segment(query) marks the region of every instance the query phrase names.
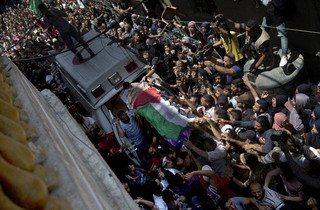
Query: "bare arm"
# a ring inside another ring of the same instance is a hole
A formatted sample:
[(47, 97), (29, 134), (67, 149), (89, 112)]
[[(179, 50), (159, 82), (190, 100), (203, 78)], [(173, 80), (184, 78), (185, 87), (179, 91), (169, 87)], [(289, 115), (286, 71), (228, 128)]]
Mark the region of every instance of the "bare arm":
[(184, 145), (192, 150), (200, 156), (206, 159), (207, 161), (208, 159), (208, 154), (207, 152), (200, 149), (193, 145), (193, 143), (189, 140), (188, 140), (184, 142)]
[(255, 67), (256, 68), (258, 68), (263, 62), (267, 56), (267, 54), (266, 53), (262, 53), (262, 54), (258, 61), (256, 62)]
[[(152, 68), (142, 79), (141, 81), (144, 81), (155, 73), (155, 68)], [(147, 67), (149, 67), (148, 65)]]
[(214, 58), (212, 59), (210, 60), (212, 61), (206, 61), (203, 63), (207, 66), (212, 66), (219, 72), (223, 74), (230, 75), (230, 76), (234, 76), (236, 75), (236, 71), (234, 69), (225, 67), (222, 65), (217, 65), (220, 64), (217, 60), (218, 59)]
[(235, 70), (231, 68), (229, 68), (222, 66), (218, 65), (214, 65), (214, 68), (219, 72), (223, 74), (229, 75), (231, 76), (235, 76), (236, 74)]
[(209, 118), (205, 118), (206, 120), (209, 124), (212, 132), (215, 138), (220, 141), (222, 139), (220, 134), (218, 130), (216, 129), (213, 121)]
[(228, 141), (236, 144), (241, 147), (247, 143), (231, 138), (228, 140)]
[(299, 194), (299, 196), (282, 196), (281, 194), (281, 197), (283, 200), (295, 202), (299, 202), (303, 201), (303, 194)]
[(139, 203), (144, 205), (152, 209), (158, 209), (154, 207), (156, 207), (153, 202), (146, 200), (143, 199), (143, 198), (139, 198), (135, 200), (134, 199), (135, 203), (139, 204)]
[(199, 170), (203, 167), (202, 166), (199, 160), (193, 155), (192, 154), (191, 158), (195, 164), (198, 170)]
[(275, 169), (267, 173), (264, 184), (264, 186), (268, 187), (271, 180), (273, 176), (275, 176), (279, 175), (279, 169), (277, 169), (279, 168)]
[(240, 29), (240, 23), (237, 23), (232, 20), (228, 18), (224, 17), (224, 18), (226, 21), (226, 22), (231, 29), (241, 30)]
[(219, 41), (215, 43), (214, 42), (213, 47), (221, 46), (222, 45), (222, 41)]
[(262, 146), (257, 144), (246, 144), (241, 147), (245, 150), (253, 149), (259, 152), (262, 152)]
[(237, 179), (238, 178), (232, 177), (232, 181), (238, 186), (243, 189), (248, 187), (249, 183), (248, 180), (244, 182), (244, 183)]
[(116, 125), (119, 135), (121, 138), (125, 137), (125, 133), (121, 126), (120, 127), (119, 119), (118, 118), (114, 118), (114, 121)]
[(249, 89), (255, 99), (258, 98), (259, 98), (259, 96), (256, 91), (253, 87), (249, 81), (247, 77), (243, 76), (242, 79), (244, 83)]
[(197, 170), (199, 171), (194, 171), (190, 173), (186, 174), (186, 178), (189, 180), (190, 179), (194, 176), (196, 176), (200, 175), (209, 177), (209, 181), (212, 185), (216, 186), (217, 182), (216, 179), (216, 175), (214, 171), (212, 170)]
[[(231, 138), (227, 133), (222, 133), (221, 136), (222, 139), (228, 142), (232, 142), (232, 143), (236, 144), (241, 147), (247, 143)], [(230, 124), (233, 124), (231, 123), (233, 122), (229, 121)]]

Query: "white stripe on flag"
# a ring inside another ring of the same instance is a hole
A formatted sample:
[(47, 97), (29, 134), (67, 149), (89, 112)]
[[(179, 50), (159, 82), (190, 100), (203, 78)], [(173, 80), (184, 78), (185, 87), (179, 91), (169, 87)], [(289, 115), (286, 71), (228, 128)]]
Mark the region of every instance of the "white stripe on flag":
[(154, 109), (158, 111), (159, 115), (160, 114), (166, 119), (170, 122), (183, 127), (186, 127), (188, 123), (192, 121), (194, 119), (190, 119), (180, 114), (177, 109), (173, 106), (171, 106), (169, 101), (167, 101), (162, 98), (161, 97), (160, 103), (150, 103), (154, 108)]

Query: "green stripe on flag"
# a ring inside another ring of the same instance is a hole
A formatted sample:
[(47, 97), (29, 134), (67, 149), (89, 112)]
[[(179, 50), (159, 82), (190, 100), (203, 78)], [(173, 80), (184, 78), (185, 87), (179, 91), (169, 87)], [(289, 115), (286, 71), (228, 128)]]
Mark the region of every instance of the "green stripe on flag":
[(43, 2), (40, 0), (30, 0), (30, 4), (29, 8), (33, 10), (35, 14), (41, 15), (42, 14), (38, 9), (38, 5)]
[(141, 106), (137, 108), (137, 111), (139, 115), (145, 117), (148, 122), (157, 130), (160, 135), (173, 140), (177, 141), (181, 131), (182, 131), (183, 127), (179, 125), (173, 123), (169, 121), (160, 114), (152, 105), (148, 104), (147, 105)]

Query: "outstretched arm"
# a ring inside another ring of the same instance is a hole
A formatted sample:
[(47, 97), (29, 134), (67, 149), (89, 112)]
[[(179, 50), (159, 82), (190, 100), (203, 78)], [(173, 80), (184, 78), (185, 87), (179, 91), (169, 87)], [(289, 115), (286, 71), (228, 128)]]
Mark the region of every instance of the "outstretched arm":
[(184, 142), (184, 145), (192, 150), (200, 156), (206, 159), (207, 161), (208, 159), (208, 154), (207, 152), (200, 149), (193, 145), (193, 143), (189, 140), (188, 140)]
[(214, 122), (210, 119), (212, 118), (205, 118), (208, 123), (210, 126), (212, 132), (215, 138), (220, 141), (222, 138), (219, 132), (215, 127)]
[(278, 168), (276, 169), (275, 169), (267, 173), (264, 184), (265, 187), (268, 187), (271, 180), (273, 176), (276, 176), (280, 174), (280, 169)]
[(232, 20), (228, 18), (227, 18), (221, 14), (220, 14), (215, 17), (220, 16), (226, 21), (226, 22), (228, 25), (230, 29), (240, 30), (241, 26), (240, 27), (240, 23), (235, 22)]
[(256, 91), (253, 87), (249, 81), (247, 77), (243, 76), (242, 79), (244, 83), (249, 89), (255, 100), (260, 98), (259, 97), (259, 96)]

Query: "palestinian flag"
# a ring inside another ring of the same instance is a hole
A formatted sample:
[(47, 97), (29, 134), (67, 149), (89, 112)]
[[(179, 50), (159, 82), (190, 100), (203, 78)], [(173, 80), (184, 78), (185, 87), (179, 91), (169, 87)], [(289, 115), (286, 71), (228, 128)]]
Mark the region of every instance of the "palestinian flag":
[(190, 133), (187, 128), (187, 124), (192, 120), (178, 113), (178, 110), (174, 106), (170, 105), (170, 102), (161, 98), (161, 92), (155, 88), (148, 88), (141, 93), (137, 96), (133, 103), (133, 107), (136, 109), (138, 114), (146, 119), (158, 132), (162, 136), (169, 142), (173, 145), (176, 146), (185, 139), (189, 137)]
[(35, 14), (39, 15), (43, 14), (38, 10), (38, 5), (43, 2), (40, 0), (30, 0), (30, 3), (29, 8), (33, 10)]

